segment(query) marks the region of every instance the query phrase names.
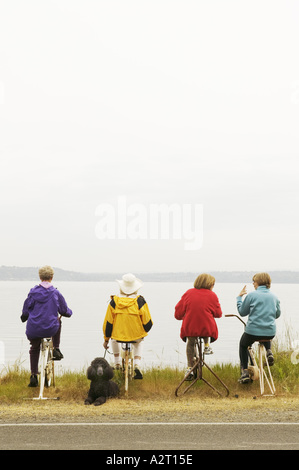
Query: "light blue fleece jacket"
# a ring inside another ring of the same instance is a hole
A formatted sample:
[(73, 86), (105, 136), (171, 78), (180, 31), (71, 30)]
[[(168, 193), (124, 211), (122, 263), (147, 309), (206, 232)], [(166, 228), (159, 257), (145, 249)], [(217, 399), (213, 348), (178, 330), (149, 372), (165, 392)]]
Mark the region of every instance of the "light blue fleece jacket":
[(248, 294), (243, 301), (241, 296), (237, 296), (237, 307), (239, 314), (243, 317), (248, 315), (248, 320), (245, 328), (245, 332), (251, 335), (260, 336), (275, 336), (276, 332), (276, 325), (275, 320), (281, 315), (280, 302), (276, 296), (270, 292), (270, 290), (265, 286), (259, 286), (256, 290)]

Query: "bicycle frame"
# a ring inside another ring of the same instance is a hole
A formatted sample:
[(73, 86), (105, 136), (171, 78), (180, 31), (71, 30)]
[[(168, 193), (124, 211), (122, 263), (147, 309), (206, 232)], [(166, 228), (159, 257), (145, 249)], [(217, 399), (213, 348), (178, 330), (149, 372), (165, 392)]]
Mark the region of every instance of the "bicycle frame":
[(195, 363), (185, 376), (178, 386), (175, 391), (175, 395), (179, 397), (179, 391), (184, 382), (195, 372), (197, 372), (197, 374), (193, 381), (191, 381), (190, 385), (183, 390), (182, 394), (185, 394), (198, 380), (202, 380), (205, 383), (211, 388), (219, 394), (217, 395), (223, 396), (221, 392), (203, 377), (203, 367), (206, 367), (212, 374), (221, 384), (225, 388), (227, 397), (229, 394), (229, 390), (223, 382), (211, 368), (205, 363), (204, 359), (204, 355), (202, 351), (202, 347), (203, 339), (201, 338), (197, 338), (196, 343), (198, 350), (198, 357)]
[[(275, 396), (276, 389), (275, 388), (274, 382), (268, 361), (265, 347), (261, 339), (258, 343), (258, 350), (257, 354), (258, 360), (258, 364), (255, 356), (252, 346), (248, 346), (248, 352), (251, 359), (252, 365), (248, 365), (248, 370), (252, 380), (259, 380), (261, 396)], [(224, 317), (237, 317), (246, 327), (246, 324), (238, 315), (232, 314), (228, 314)], [(269, 394), (265, 394), (265, 380), (269, 388), (270, 392)], [(264, 361), (266, 366), (266, 371), (264, 365)]]
[(41, 342), (40, 361), (40, 388), (39, 397), (33, 398), (33, 400), (42, 400), (55, 399), (59, 399), (59, 397), (48, 398), (43, 396), (45, 386), (48, 387), (50, 386), (52, 381), (54, 387), (54, 368), (53, 351), (53, 347), (52, 338), (43, 338)]

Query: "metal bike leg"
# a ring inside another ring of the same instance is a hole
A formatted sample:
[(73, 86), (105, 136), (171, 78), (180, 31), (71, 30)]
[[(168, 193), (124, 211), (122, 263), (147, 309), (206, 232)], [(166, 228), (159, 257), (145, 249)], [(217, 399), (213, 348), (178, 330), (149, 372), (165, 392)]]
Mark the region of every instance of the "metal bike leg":
[(212, 374), (222, 385), (226, 391), (225, 397), (229, 395), (229, 390), (223, 382), (212, 369), (208, 366), (204, 360), (204, 356), (202, 352), (202, 338), (198, 338), (197, 345), (198, 343), (198, 348), (199, 356), (196, 362), (192, 368), (188, 372), (178, 386), (175, 391), (175, 395), (179, 397), (179, 390), (186, 380), (187, 381), (191, 374), (196, 371), (197, 374), (193, 381), (183, 390), (182, 394), (185, 394), (198, 380), (202, 380), (205, 383), (217, 393), (221, 396), (224, 395), (203, 377), (203, 367), (206, 367)]
[[(259, 353), (259, 358), (260, 380), (260, 386), (261, 396), (274, 396), (276, 391), (274, 383), (269, 364), (265, 347), (263, 344), (259, 343), (258, 349)], [(266, 379), (267, 384), (269, 388), (270, 392), (269, 394), (265, 394), (264, 379)], [(266, 369), (265, 371), (264, 364), (265, 359)]]

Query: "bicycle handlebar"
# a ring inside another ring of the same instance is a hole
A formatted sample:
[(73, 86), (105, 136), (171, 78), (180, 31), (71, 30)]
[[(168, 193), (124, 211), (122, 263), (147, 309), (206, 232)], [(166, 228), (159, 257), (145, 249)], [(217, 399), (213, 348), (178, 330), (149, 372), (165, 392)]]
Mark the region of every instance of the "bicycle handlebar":
[(237, 315), (233, 314), (228, 314), (224, 316), (227, 317), (234, 317), (238, 318), (246, 327), (246, 323)]

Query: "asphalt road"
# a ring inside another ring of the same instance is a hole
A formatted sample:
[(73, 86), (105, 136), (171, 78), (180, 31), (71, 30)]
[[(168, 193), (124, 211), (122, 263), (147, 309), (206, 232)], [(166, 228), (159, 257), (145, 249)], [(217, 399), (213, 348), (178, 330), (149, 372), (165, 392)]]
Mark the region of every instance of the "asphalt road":
[(299, 423), (156, 423), (62, 423), (0, 424), (0, 450), (105, 450), (117, 452), (116, 450), (146, 450), (150, 451), (167, 450), (185, 451), (200, 450), (299, 450)]

